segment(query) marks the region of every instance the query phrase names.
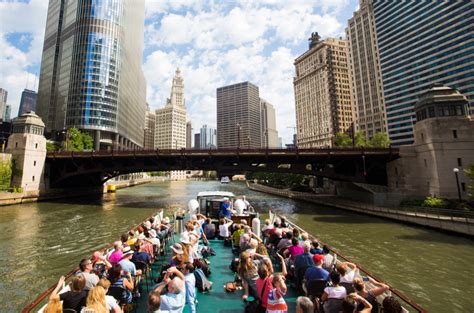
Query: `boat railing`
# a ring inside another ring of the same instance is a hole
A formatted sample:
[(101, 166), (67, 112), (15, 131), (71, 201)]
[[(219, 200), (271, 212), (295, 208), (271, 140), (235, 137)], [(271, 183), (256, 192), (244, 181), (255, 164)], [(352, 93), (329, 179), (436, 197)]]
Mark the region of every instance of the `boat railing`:
[[(336, 256), (336, 259), (342, 259), (345, 261), (350, 262), (356, 264), (359, 271), (371, 277), (375, 280), (379, 282), (383, 283), (389, 286), (390, 295), (394, 295), (401, 300), (406, 305), (402, 305), (405, 312), (416, 312), (425, 313), (428, 311), (423, 308), (399, 290), (398, 290), (391, 286), (383, 280), (365, 268), (361, 266), (344, 255), (339, 251), (327, 245), (332, 253)], [(270, 211), (270, 217), (273, 223), (274, 218), (278, 216), (285, 218), (291, 228), (296, 228), (300, 233), (304, 232), (307, 233), (311, 240), (315, 239), (323, 245), (325, 245), (325, 243), (321, 241), (310, 233), (299, 226), (293, 222), (287, 217)], [(376, 300), (380, 300), (379, 298)], [(410, 307), (407, 309), (406, 307)]]
[[(42, 305), (38, 310), (38, 312), (42, 312), (46, 304), (47, 300), (56, 287), (58, 282), (56, 282), (43, 292), (35, 299), (25, 307), (23, 308), (22, 313), (26, 313), (34, 311), (34, 309)], [(64, 275), (66, 282), (72, 277), (79, 271), (79, 267), (76, 267)], [(113, 247), (113, 242), (100, 249), (97, 251), (108, 253)], [(135, 232), (139, 226), (143, 224), (146, 221), (153, 217), (157, 213), (154, 213), (151, 215), (141, 223), (129, 230)], [(59, 293), (68, 285), (66, 283), (61, 289)], [(93, 253), (91, 252), (89, 256)], [(163, 213), (158, 213), (161, 214)]]

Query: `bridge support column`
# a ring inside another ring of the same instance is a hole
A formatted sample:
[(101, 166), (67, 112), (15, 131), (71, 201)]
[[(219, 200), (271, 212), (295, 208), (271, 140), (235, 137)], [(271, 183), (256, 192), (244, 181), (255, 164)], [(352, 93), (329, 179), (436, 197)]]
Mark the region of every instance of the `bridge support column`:
[(113, 146), (113, 150), (119, 150), (120, 148), (120, 136), (119, 134), (115, 134), (115, 137)]
[(100, 137), (101, 135), (100, 130), (96, 130), (95, 132), (94, 141), (94, 149), (95, 151), (99, 151), (100, 149)]

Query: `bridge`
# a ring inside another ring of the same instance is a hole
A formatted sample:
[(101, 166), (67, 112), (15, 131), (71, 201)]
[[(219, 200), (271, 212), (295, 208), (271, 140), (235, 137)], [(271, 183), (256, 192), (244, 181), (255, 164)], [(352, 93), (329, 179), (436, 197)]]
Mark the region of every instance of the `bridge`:
[(334, 180), (360, 182), (382, 185), (387, 185), (386, 164), (400, 156), (397, 148), (342, 148), (320, 149), (312, 149), (224, 149), (202, 150), (190, 149), (158, 150), (137, 150), (74, 152), (51, 152), (47, 154), (45, 176), (49, 181), (51, 188), (98, 186), (110, 179), (119, 175), (136, 172), (168, 171), (177, 170), (216, 170), (220, 176), (228, 176), (248, 172), (274, 172), (310, 175), (318, 177), (324, 177)]

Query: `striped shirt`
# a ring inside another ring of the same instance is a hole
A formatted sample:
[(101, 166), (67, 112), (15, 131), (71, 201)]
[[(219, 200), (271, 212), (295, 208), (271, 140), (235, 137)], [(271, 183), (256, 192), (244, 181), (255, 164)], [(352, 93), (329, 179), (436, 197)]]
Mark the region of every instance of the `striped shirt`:
[(286, 313), (288, 310), (287, 305), (284, 299), (283, 298), (284, 293), (282, 292), (280, 288), (274, 288), (269, 292), (268, 296), (267, 313)]

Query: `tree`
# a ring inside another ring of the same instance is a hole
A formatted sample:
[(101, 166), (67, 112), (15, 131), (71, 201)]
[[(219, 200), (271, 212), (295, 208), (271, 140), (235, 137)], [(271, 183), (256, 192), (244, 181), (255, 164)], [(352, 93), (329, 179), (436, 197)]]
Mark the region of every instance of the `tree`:
[(12, 166), (12, 162), (9, 160), (1, 161), (0, 159), (0, 190), (3, 191), (8, 190), (10, 186), (11, 178), (13, 173)]
[(60, 150), (60, 145), (56, 142), (48, 141), (46, 144), (46, 148), (47, 152), (51, 152), (55, 151)]
[(468, 184), (468, 196), (472, 199), (474, 199), (474, 165), (470, 165), (465, 168), (464, 170), (465, 174), (470, 178), (470, 182)]
[(352, 140), (349, 136), (348, 134), (340, 132), (339, 132), (335, 134), (334, 145), (337, 147), (351, 147), (352, 145)]
[(369, 144), (370, 147), (379, 148), (388, 148), (390, 145), (390, 140), (387, 133), (383, 132), (378, 132), (370, 139)]
[(93, 146), (93, 140), (91, 136), (87, 133), (83, 132), (76, 128), (70, 128), (67, 132), (66, 137), (65, 150), (70, 151), (77, 151), (92, 150)]
[(367, 147), (368, 144), (366, 138), (365, 133), (362, 131), (357, 131), (354, 137), (355, 147)]

